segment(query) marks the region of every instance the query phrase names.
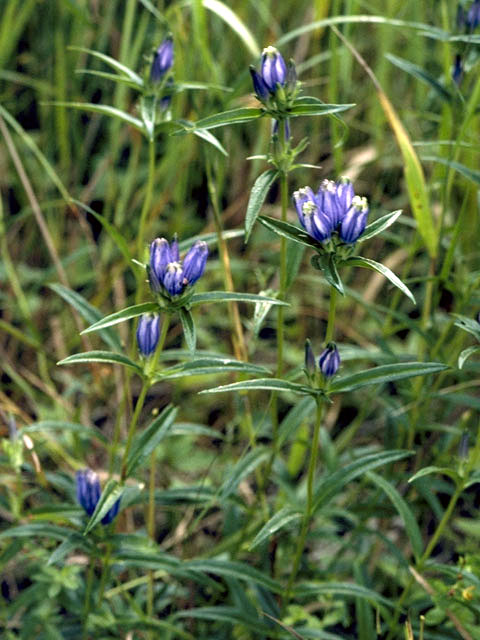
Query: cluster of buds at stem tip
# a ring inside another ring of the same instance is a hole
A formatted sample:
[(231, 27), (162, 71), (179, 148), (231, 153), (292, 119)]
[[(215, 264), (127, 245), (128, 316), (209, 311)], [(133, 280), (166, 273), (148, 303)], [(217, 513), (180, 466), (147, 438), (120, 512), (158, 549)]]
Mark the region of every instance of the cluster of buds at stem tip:
[(269, 46), (263, 50), (261, 58), (260, 69), (260, 73), (252, 65), (250, 69), (255, 93), (259, 101), (272, 111), (280, 111), (290, 105), (298, 92), (298, 85), (295, 64), (291, 59), (287, 64), (282, 55), (275, 47)]
[(155, 50), (150, 70), (150, 82), (154, 85), (161, 82), (166, 73), (170, 70), (173, 65), (174, 59), (173, 39), (169, 36), (163, 40), (159, 47)]
[[(100, 498), (101, 492), (99, 477), (92, 469), (85, 469), (76, 472), (76, 489), (77, 499), (79, 503), (84, 509), (88, 516), (92, 516)], [(120, 499), (119, 497), (101, 521), (103, 525), (107, 525), (111, 523), (117, 515), (120, 505)]]
[(307, 340), (305, 344), (305, 357), (304, 370), (310, 382), (317, 382), (319, 372), (325, 380), (327, 380), (334, 376), (337, 372), (340, 365), (340, 356), (337, 348), (334, 342), (329, 343), (319, 356), (318, 363), (318, 367), (317, 365), (310, 340)]
[(155, 350), (159, 340), (160, 318), (157, 314), (145, 314), (140, 317), (136, 334), (138, 348), (141, 354), (146, 357), (150, 356)]
[(169, 299), (177, 297), (184, 293), (187, 288), (193, 286), (204, 273), (208, 252), (208, 245), (203, 241), (197, 241), (189, 250), (182, 261), (180, 260), (178, 243), (176, 237), (171, 244), (164, 238), (157, 238), (150, 244), (150, 263), (148, 269), (150, 287), (155, 294), (160, 294)]
[(343, 243), (350, 244), (355, 243), (364, 231), (366, 226), (369, 211), (367, 199), (355, 195), (352, 183), (346, 178), (342, 178), (336, 182), (329, 180), (324, 180), (316, 193), (308, 186), (297, 190), (292, 197), (301, 224), (310, 236), (321, 243), (330, 239), (336, 232)]
[(457, 10), (457, 26), (460, 28), (465, 28), (465, 32), (471, 32), (475, 30), (480, 24), (480, 0), (474, 0), (467, 11), (459, 3)]

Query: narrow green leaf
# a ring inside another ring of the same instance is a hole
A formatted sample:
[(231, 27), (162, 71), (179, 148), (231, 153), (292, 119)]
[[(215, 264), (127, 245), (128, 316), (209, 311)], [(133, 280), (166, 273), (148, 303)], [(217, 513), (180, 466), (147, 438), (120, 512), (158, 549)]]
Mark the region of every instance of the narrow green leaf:
[(81, 437), (86, 438), (94, 438), (103, 444), (107, 444), (108, 440), (100, 430), (80, 424), (57, 420), (44, 420), (42, 421), (34, 422), (20, 429), (20, 433), (39, 433), (51, 431), (71, 432), (77, 434)]
[(180, 611), (174, 614), (175, 618), (190, 618), (215, 621), (229, 624), (235, 627), (244, 627), (265, 638), (271, 633), (271, 628), (261, 624), (258, 620), (252, 621), (245, 617), (244, 612), (235, 607), (220, 605), (191, 608)]
[(225, 4), (217, 0), (202, 0), (203, 6), (221, 18), (238, 36), (242, 41), (251, 55), (255, 58), (260, 55), (260, 49), (252, 33), (236, 13)]
[(319, 254), (317, 253), (312, 256), (311, 263), (313, 267), (321, 271), (328, 283), (332, 286), (342, 295), (344, 295), (344, 289), (342, 281), (339, 275), (334, 257), (332, 255), (323, 253)]
[(310, 598), (326, 594), (351, 597), (354, 598), (363, 598), (367, 600), (380, 603), (390, 608), (394, 608), (395, 605), (389, 600), (372, 590), (360, 585), (352, 583), (341, 583), (331, 582), (329, 583), (307, 583), (298, 585), (294, 590), (294, 593), (297, 598)]
[(464, 315), (456, 314), (451, 314), (457, 319), (454, 324), (458, 327), (471, 334), (480, 342), (480, 324), (477, 320)]
[(283, 593), (284, 589), (283, 585), (256, 569), (248, 565), (238, 562), (214, 559), (206, 559), (204, 560), (195, 560), (184, 563), (185, 568), (192, 570), (201, 571), (227, 577), (231, 577), (249, 582), (253, 582), (259, 584), (276, 593)]
[(112, 478), (108, 481), (103, 490), (94, 512), (88, 522), (82, 535), (86, 535), (100, 522), (123, 492), (123, 486), (119, 484), (116, 480)]
[(291, 522), (299, 519), (302, 517), (302, 513), (290, 507), (285, 507), (278, 512), (271, 518), (266, 523), (257, 534), (249, 546), (250, 551), (266, 540), (272, 535), (284, 527)]
[(369, 454), (356, 460), (331, 474), (321, 483), (319, 488), (315, 491), (314, 507), (314, 511), (323, 506), (337, 494), (341, 491), (343, 487), (351, 481), (371, 470), (386, 465), (413, 455), (413, 452), (402, 450), (390, 450)]
[(405, 284), (387, 267), (382, 264), (370, 259), (359, 256), (352, 256), (345, 261), (345, 264), (352, 266), (357, 266), (370, 269), (379, 273), (385, 277), (415, 304), (416, 304), (414, 296)]
[[(101, 319), (102, 315), (99, 310), (88, 302), (78, 293), (60, 284), (52, 284), (48, 287), (62, 298), (74, 308), (78, 311), (78, 312), (87, 322), (91, 323), (96, 322)], [(116, 331), (109, 329), (100, 332), (100, 336), (112, 349), (120, 351), (122, 348), (119, 336)]]
[(69, 46), (68, 49), (87, 53), (99, 59), (119, 73), (127, 77), (140, 89), (142, 89), (144, 84), (143, 79), (131, 69), (114, 58), (97, 51), (82, 47), (74, 46)]
[(453, 98), (452, 94), (435, 78), (423, 68), (407, 60), (401, 58), (387, 52), (385, 56), (390, 62), (410, 75), (419, 80), (434, 90), (441, 99), (446, 102), (451, 102)]
[(78, 69), (74, 71), (77, 74), (89, 75), (97, 77), (121, 84), (137, 90), (139, 89), (138, 83), (125, 76), (107, 72), (91, 69)]
[(234, 391), (248, 391), (265, 390), (290, 392), (302, 395), (317, 395), (316, 391), (309, 387), (280, 379), (270, 378), (263, 378), (265, 379), (260, 379), (238, 382), (226, 385), (216, 387), (212, 389), (207, 389), (200, 392), (201, 394), (212, 393), (220, 393)]
[(196, 331), (195, 326), (192, 315), (184, 306), (179, 309), (179, 314), (183, 329), (184, 335), (186, 341), (187, 347), (191, 353), (195, 353), (196, 343)]
[(265, 367), (227, 358), (219, 359), (201, 358), (192, 362), (188, 362), (165, 369), (156, 378), (162, 380), (179, 378), (191, 376), (216, 374), (217, 373), (240, 372), (247, 374), (267, 374), (271, 372)]
[(379, 234), (389, 227), (399, 218), (402, 213), (402, 210), (399, 210), (392, 212), (385, 215), (368, 225), (363, 233), (357, 241), (358, 242), (362, 242), (371, 238)]
[(475, 353), (479, 352), (480, 350), (480, 345), (475, 345), (465, 349), (459, 354), (458, 361), (458, 369), (462, 369), (464, 364), (469, 357)]
[(464, 165), (455, 161), (444, 158), (437, 156), (422, 156), (422, 160), (426, 162), (430, 161), (433, 162), (445, 165), (453, 169), (475, 184), (480, 184), (480, 171), (475, 171)]
[(317, 242), (304, 231), (294, 225), (266, 216), (259, 216), (258, 219), (265, 227), (277, 234), (291, 240), (317, 250), (320, 246), (318, 242)]
[(337, 379), (332, 382), (328, 390), (332, 393), (344, 392), (351, 391), (372, 384), (380, 384), (418, 376), (422, 376), (439, 372), (448, 369), (448, 365), (442, 363), (428, 362), (399, 362), (399, 363), (383, 365), (365, 370), (346, 376)]
[(228, 157), (228, 153), (218, 139), (206, 129), (201, 129), (195, 128), (192, 132), (193, 134), (209, 143), (222, 153), (224, 156)]
[(130, 368), (142, 375), (144, 370), (139, 365), (122, 354), (104, 351), (91, 351), (72, 355), (58, 362), (57, 365), (65, 365), (96, 362), (115, 364), (120, 364)]
[(413, 482), (418, 479), (428, 475), (435, 474), (441, 474), (446, 475), (457, 483), (459, 479), (458, 473), (454, 470), (447, 467), (427, 466), (414, 474), (408, 481), (409, 483)]
[(355, 106), (355, 103), (347, 104), (315, 104), (295, 103), (288, 111), (289, 116), (293, 117), (304, 116), (320, 116), (338, 113), (349, 109)]
[(73, 532), (71, 528), (54, 525), (42, 522), (32, 523), (11, 527), (1, 532), (0, 533), (0, 538), (7, 538), (26, 537), (33, 540), (37, 537), (44, 537), (48, 539), (53, 539), (62, 541), (70, 538)]
[(270, 452), (266, 449), (258, 446), (256, 448), (250, 451), (235, 464), (231, 472), (227, 476), (220, 490), (220, 499), (225, 500), (233, 493), (235, 492), (240, 482), (264, 461), (270, 456)]
[(220, 291), (211, 292), (200, 294), (194, 294), (189, 302), (192, 307), (207, 303), (229, 302), (233, 301), (237, 302), (260, 303), (269, 303), (273, 305), (289, 306), (289, 304), (275, 298), (256, 294), (241, 293)]
[(264, 114), (263, 110), (256, 108), (237, 108), (209, 116), (194, 123), (194, 127), (191, 129), (182, 129), (173, 133), (172, 135), (183, 135), (186, 133), (192, 132), (193, 128), (207, 130), (228, 125), (245, 123), (259, 118)]
[(149, 141), (153, 141), (155, 133), (155, 125), (157, 106), (157, 99), (155, 95), (143, 95), (140, 100), (140, 112)]
[(298, 274), (303, 258), (305, 251), (305, 246), (290, 242), (291, 243), (287, 243), (286, 268), (286, 290), (288, 290), (295, 280)]
[(245, 222), (245, 242), (248, 242), (249, 237), (270, 188), (278, 175), (278, 171), (275, 169), (269, 169), (257, 177), (250, 193), (249, 201), (247, 207)]
[(127, 477), (131, 476), (134, 472), (168, 434), (172, 427), (178, 410), (169, 404), (152, 423), (144, 430), (136, 435), (133, 441), (131, 449), (127, 459), (126, 472)]
[(149, 302), (147, 303), (143, 303), (129, 307), (109, 315), (96, 322), (81, 332), (83, 334), (100, 330), (139, 316), (145, 313), (154, 312), (158, 312), (159, 308), (158, 304), (154, 302)]
[(142, 121), (126, 112), (111, 106), (93, 103), (71, 102), (56, 102), (47, 103), (53, 106), (73, 108), (78, 110), (97, 113), (115, 118), (133, 127), (145, 135), (146, 132), (145, 127)]
[(412, 511), (407, 503), (397, 490), (387, 480), (371, 471), (365, 475), (385, 492), (404, 522), (406, 532), (410, 540), (413, 552), (417, 561), (421, 558), (423, 550), (423, 542), (421, 533)]

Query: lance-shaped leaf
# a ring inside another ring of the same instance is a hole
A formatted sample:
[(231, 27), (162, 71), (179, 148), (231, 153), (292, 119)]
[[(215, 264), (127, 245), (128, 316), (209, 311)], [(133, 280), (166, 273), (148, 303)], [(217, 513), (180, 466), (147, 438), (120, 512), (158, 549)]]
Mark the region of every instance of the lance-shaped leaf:
[(471, 334), (480, 342), (480, 323), (470, 317), (457, 314), (451, 314), (456, 318), (455, 325), (456, 326)]
[(305, 232), (296, 226), (267, 216), (259, 216), (258, 220), (267, 228), (277, 234), (286, 238), (314, 249), (318, 250), (320, 244)]
[(260, 390), (281, 391), (290, 392), (301, 395), (318, 395), (324, 393), (310, 387), (286, 381), (281, 379), (269, 378), (258, 379), (239, 382), (204, 390), (200, 392), (201, 394), (210, 393), (220, 393), (234, 391), (253, 391)]
[(152, 423), (144, 430), (136, 435), (133, 441), (131, 449), (128, 456), (126, 467), (126, 477), (131, 476), (138, 467), (151, 453), (165, 437), (169, 432), (173, 425), (178, 409), (169, 404)]
[(250, 193), (249, 201), (247, 207), (245, 222), (245, 242), (248, 241), (251, 231), (262, 207), (268, 192), (271, 186), (277, 177), (279, 172), (275, 169), (269, 169), (257, 177)]
[(284, 527), (291, 522), (300, 519), (303, 513), (290, 507), (285, 507), (279, 511), (271, 518), (266, 523), (257, 534), (249, 546), (250, 551), (266, 540), (272, 535)]
[(459, 369), (462, 369), (467, 359), (472, 355), (480, 351), (480, 345), (474, 345), (465, 349), (459, 354), (458, 361), (458, 365)]
[(121, 495), (123, 492), (123, 487), (116, 479), (110, 479), (107, 483), (102, 492), (94, 512), (87, 524), (83, 533), (85, 535), (89, 533), (103, 518)]
[(122, 354), (105, 351), (91, 351), (72, 355), (58, 362), (57, 365), (65, 365), (96, 362), (97, 363), (120, 364), (132, 369), (143, 376), (143, 370), (138, 364)]
[(157, 376), (156, 380), (163, 380), (187, 377), (201, 375), (208, 375), (220, 373), (239, 372), (246, 374), (267, 374), (271, 372), (265, 367), (249, 363), (227, 358), (220, 359), (201, 358), (192, 362), (188, 362), (165, 369)]
[(269, 303), (273, 305), (289, 306), (289, 304), (276, 298), (255, 294), (242, 293), (219, 291), (215, 291), (201, 294), (194, 294), (190, 300), (189, 304), (192, 307), (207, 303), (230, 302), (265, 303)]
[(402, 210), (398, 210), (387, 214), (376, 220), (367, 226), (362, 234), (358, 239), (357, 242), (362, 242), (371, 238), (379, 234), (389, 227), (399, 218), (402, 213)]
[(110, 116), (115, 118), (127, 124), (132, 126), (143, 134), (146, 134), (145, 124), (139, 119), (126, 112), (111, 106), (94, 103), (70, 102), (52, 102), (51, 105), (56, 106), (67, 107), (83, 111), (92, 112)]
[(70, 46), (68, 49), (87, 53), (101, 60), (113, 69), (118, 73), (130, 79), (140, 89), (142, 89), (144, 84), (143, 79), (138, 74), (122, 63), (115, 59), (98, 51), (76, 46)]
[(385, 383), (418, 376), (422, 376), (443, 371), (450, 367), (442, 363), (430, 362), (399, 362), (401, 363), (389, 364), (380, 366), (358, 372), (351, 375), (339, 378), (332, 382), (329, 387), (329, 392), (334, 393), (351, 391), (368, 385)]
[(224, 481), (220, 490), (220, 499), (224, 500), (236, 490), (242, 479), (249, 475), (250, 473), (271, 455), (268, 449), (256, 446), (256, 448), (250, 451), (235, 464), (233, 468)]
[(304, 102), (296, 102), (288, 111), (288, 115), (292, 117), (305, 116), (327, 115), (342, 112), (355, 106), (355, 104), (323, 104), (313, 103), (309, 104)]
[(395, 286), (401, 290), (415, 305), (416, 303), (414, 296), (405, 284), (387, 267), (382, 264), (370, 259), (359, 256), (353, 256), (346, 259), (344, 263), (351, 266), (357, 266), (369, 269), (377, 272), (381, 274), (391, 282)]
[(191, 132), (195, 129), (200, 129), (207, 130), (234, 124), (240, 124), (245, 123), (263, 116), (265, 112), (261, 109), (255, 108), (237, 108), (206, 117), (194, 123), (191, 129), (186, 128), (176, 131), (171, 135), (182, 135)]
[(192, 315), (184, 306), (179, 309), (179, 313), (187, 346), (190, 352), (194, 353), (196, 346), (196, 331), (195, 326)]
[(149, 302), (147, 303), (143, 303), (129, 307), (109, 315), (96, 322), (81, 332), (83, 334), (100, 330), (139, 316), (145, 313), (154, 312), (158, 312), (159, 308), (158, 304), (154, 302)]
[(328, 582), (326, 583), (307, 583), (298, 585), (294, 590), (294, 593), (297, 598), (309, 598), (307, 599), (317, 598), (321, 595), (327, 594), (355, 598), (361, 598), (370, 601), (383, 604), (393, 609), (395, 605), (389, 600), (376, 592), (361, 585), (348, 582), (343, 583), (335, 582)]

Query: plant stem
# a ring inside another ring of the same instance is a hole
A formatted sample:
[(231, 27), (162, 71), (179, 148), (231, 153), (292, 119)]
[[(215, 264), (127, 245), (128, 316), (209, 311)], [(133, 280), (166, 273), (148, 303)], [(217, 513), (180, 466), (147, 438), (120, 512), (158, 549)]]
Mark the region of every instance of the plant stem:
[(91, 556), (89, 559), (90, 563), (87, 572), (86, 587), (83, 620), (83, 639), (87, 640), (88, 636), (88, 629), (87, 627), (90, 608), (92, 589), (93, 585), (94, 569), (95, 565)]
[(314, 495), (313, 489), (314, 485), (314, 479), (318, 456), (320, 426), (323, 412), (323, 405), (321, 399), (317, 399), (316, 406), (316, 416), (313, 434), (313, 438), (307, 478), (307, 498), (301, 531), (298, 539), (293, 566), (288, 582), (285, 594), (284, 606), (288, 605), (290, 598), (292, 588), (297, 574), (304, 549), (312, 512)]
[[(278, 308), (277, 337), (277, 369), (276, 373), (277, 377), (281, 377), (283, 370), (283, 357), (284, 335), (284, 311), (285, 307), (281, 304)], [(281, 235), (280, 242), (280, 282), (279, 299), (284, 301), (286, 293), (287, 271), (287, 258), (286, 251), (287, 249), (286, 238)], [(281, 194), (281, 221), (287, 222), (288, 192), (288, 174), (283, 171), (280, 178)]]
[(127, 437), (127, 440), (121, 466), (121, 481), (123, 482), (126, 477), (127, 461), (137, 424), (139, 416), (144, 404), (147, 393), (150, 387), (149, 381), (145, 380), (136, 403), (134, 413), (130, 425)]
[(330, 298), (328, 320), (325, 341), (327, 344), (332, 341), (334, 333), (335, 318), (336, 312), (337, 290), (332, 285), (330, 288)]

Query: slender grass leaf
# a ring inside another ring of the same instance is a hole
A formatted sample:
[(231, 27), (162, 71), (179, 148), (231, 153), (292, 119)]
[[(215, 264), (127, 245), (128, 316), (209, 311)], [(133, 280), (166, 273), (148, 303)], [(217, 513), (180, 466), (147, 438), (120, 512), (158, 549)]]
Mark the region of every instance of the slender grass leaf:
[(68, 539), (63, 540), (61, 544), (56, 548), (47, 560), (47, 566), (63, 561), (67, 555), (79, 548), (85, 551), (89, 551), (89, 546), (86, 539), (78, 533), (74, 531)]
[(133, 127), (142, 133), (146, 135), (146, 130), (143, 122), (139, 119), (133, 116), (128, 113), (109, 105), (104, 105), (93, 103), (71, 102), (56, 102), (47, 103), (58, 107), (66, 107), (84, 111), (97, 113), (115, 118)]
[(245, 242), (248, 242), (249, 237), (270, 188), (273, 183), (278, 176), (278, 171), (275, 169), (269, 169), (257, 177), (250, 194), (245, 221)]
[(89, 69), (78, 69), (74, 72), (77, 74), (89, 75), (97, 77), (121, 84), (137, 90), (139, 89), (139, 85), (131, 79), (125, 76), (107, 72), (97, 70)]
[(317, 250), (320, 246), (318, 242), (317, 242), (305, 232), (294, 225), (266, 216), (259, 216), (258, 220), (267, 228), (277, 234), (291, 240)]
[(271, 518), (268, 521), (257, 534), (249, 546), (250, 551), (266, 540), (272, 535), (284, 527), (291, 522), (299, 519), (302, 517), (302, 513), (290, 507), (285, 507), (278, 512)]
[(126, 260), (127, 264), (131, 267), (132, 263), (132, 256), (127, 242), (120, 232), (101, 214), (93, 210), (92, 208), (78, 200), (73, 200), (73, 202), (86, 211), (97, 220), (98, 220)]
[(346, 376), (339, 378), (332, 382), (329, 388), (330, 393), (334, 393), (351, 391), (372, 384), (380, 384), (418, 376), (422, 376), (439, 372), (448, 369), (448, 365), (442, 363), (428, 362), (399, 362), (399, 363), (383, 365), (365, 370)]
[(72, 355), (58, 362), (57, 365), (65, 365), (87, 363), (95, 362), (99, 363), (118, 364), (128, 367), (140, 374), (143, 375), (143, 369), (136, 363), (126, 356), (122, 354), (105, 351), (91, 351)]
[(423, 550), (423, 542), (421, 532), (415, 518), (414, 514), (405, 500), (396, 489), (387, 480), (371, 471), (365, 475), (381, 489), (385, 492), (404, 522), (406, 532), (409, 538), (413, 552), (417, 561), (421, 558)]
[(177, 413), (177, 408), (169, 404), (160, 414), (146, 429), (136, 435), (133, 441), (131, 449), (128, 456), (126, 467), (126, 477), (131, 476), (134, 472), (168, 434), (172, 427)]
[(252, 33), (244, 23), (240, 19), (238, 15), (224, 3), (217, 0), (201, 0), (204, 7), (214, 13), (219, 17), (237, 34), (253, 57), (255, 58), (260, 55), (260, 49)]
[(220, 291), (216, 291), (206, 293), (193, 295), (190, 301), (190, 305), (192, 307), (207, 303), (228, 302), (234, 301), (235, 302), (260, 303), (269, 303), (273, 305), (289, 306), (289, 303), (274, 298), (256, 294), (241, 293)]
[(407, 60), (398, 57), (392, 54), (388, 53), (384, 55), (390, 62), (410, 75), (427, 85), (436, 92), (441, 99), (447, 102), (451, 102), (453, 98), (452, 94), (435, 78), (421, 67)]
[(153, 142), (155, 134), (155, 123), (157, 107), (157, 99), (156, 95), (143, 95), (140, 100), (140, 112), (145, 128), (149, 142)]
[(471, 334), (480, 342), (480, 323), (476, 320), (469, 317), (458, 314), (451, 314), (456, 318), (455, 325), (456, 326)]
[[(215, 232), (211, 232), (213, 233), (202, 234), (192, 237), (179, 242), (179, 250), (182, 251), (188, 250), (197, 240), (201, 240), (205, 242), (210, 246), (218, 245), (218, 234)], [(238, 238), (244, 236), (244, 230), (242, 229), (223, 231), (222, 234), (222, 239), (227, 240)]]
[(372, 590), (360, 585), (352, 583), (340, 583), (332, 582), (330, 583), (307, 583), (298, 585), (294, 590), (294, 593), (297, 598), (311, 598), (318, 595), (328, 594), (356, 598), (361, 598), (384, 605), (393, 609), (395, 605), (388, 599)]
[(103, 518), (114, 504), (121, 496), (123, 492), (123, 486), (116, 480), (112, 478), (108, 481), (103, 490), (94, 512), (88, 522), (83, 532), (83, 535), (87, 535)]
[(203, 560), (195, 560), (183, 563), (185, 567), (191, 570), (201, 571), (217, 575), (235, 578), (241, 580), (258, 584), (276, 593), (283, 593), (284, 589), (283, 585), (256, 569), (250, 566), (239, 562), (214, 559), (207, 559)]
[(226, 385), (216, 387), (212, 389), (207, 389), (200, 392), (201, 394), (212, 393), (220, 393), (234, 391), (248, 391), (265, 390), (290, 392), (302, 395), (317, 395), (319, 392), (309, 387), (279, 379), (269, 378), (238, 382)]
[(32, 539), (32, 543), (35, 537), (43, 537), (62, 541), (70, 538), (73, 532), (71, 528), (69, 528), (42, 522), (37, 522), (16, 526), (0, 532), (0, 538), (7, 538), (26, 537)]
[(389, 227), (399, 218), (402, 213), (402, 210), (398, 210), (387, 214), (376, 220), (367, 226), (364, 232), (356, 242), (362, 242), (371, 238), (379, 234)]
[(387, 267), (382, 264), (370, 259), (359, 256), (352, 256), (345, 261), (345, 264), (367, 268), (379, 273), (389, 280), (392, 284), (402, 291), (415, 305), (416, 303), (414, 296), (405, 284)]
[(38, 421), (21, 428), (19, 433), (41, 433), (47, 431), (52, 431), (71, 432), (77, 434), (81, 437), (86, 438), (94, 438), (103, 444), (107, 444), (108, 441), (104, 434), (100, 431), (91, 427), (80, 424), (57, 420), (46, 420), (42, 421)]
[(288, 111), (289, 116), (293, 117), (304, 116), (315, 116), (328, 115), (338, 113), (354, 107), (355, 103), (347, 104), (315, 104), (295, 103)]
[(454, 470), (450, 468), (446, 467), (432, 466), (427, 466), (414, 474), (408, 481), (409, 483), (413, 482), (418, 479), (428, 475), (437, 474), (441, 474), (446, 475), (452, 479), (457, 484), (459, 480), (459, 474)]
[(413, 455), (413, 452), (402, 450), (389, 450), (385, 451), (369, 454), (339, 469), (325, 479), (321, 483), (319, 487), (315, 492), (314, 507), (314, 511), (322, 507), (341, 491), (346, 484), (369, 471), (384, 465), (389, 464), (407, 457)]
[(225, 439), (225, 435), (215, 429), (198, 424), (181, 422), (183, 423), (175, 423), (171, 429), (170, 435), (175, 436), (180, 435), (195, 436), (207, 436), (207, 437), (221, 440)]
[(182, 325), (187, 347), (191, 353), (195, 353), (196, 343), (196, 331), (195, 326), (192, 315), (184, 306), (179, 309), (179, 314)]
[(181, 130), (176, 131), (171, 135), (183, 135), (187, 133), (192, 132), (193, 128), (198, 129), (207, 130), (234, 124), (240, 124), (255, 120), (264, 115), (264, 111), (262, 109), (254, 108), (237, 108), (209, 116), (194, 123), (194, 126), (190, 129), (185, 128)]
[(109, 315), (96, 322), (80, 333), (84, 334), (106, 328), (139, 316), (145, 313), (154, 312), (159, 312), (159, 305), (155, 302), (149, 302), (147, 303), (143, 303), (129, 307)]
[(191, 132), (198, 137), (204, 140), (213, 146), (225, 156), (228, 157), (228, 153), (216, 137), (208, 131), (209, 130), (196, 128)]
[[(71, 305), (87, 322), (92, 323), (96, 322), (101, 319), (102, 315), (99, 310), (88, 302), (78, 293), (60, 284), (50, 284), (49, 288)], [(106, 329), (100, 332), (101, 338), (113, 349), (119, 351), (122, 349), (121, 341), (116, 331), (111, 329)]]
[(69, 46), (68, 49), (89, 54), (101, 60), (113, 69), (118, 73), (127, 77), (133, 82), (138, 89), (142, 89), (144, 85), (143, 79), (134, 71), (114, 58), (100, 52), (83, 47), (73, 46)]
[(192, 81), (184, 81), (182, 82), (175, 83), (175, 89), (177, 93), (182, 91), (189, 90), (209, 90), (207, 91), (216, 90), (226, 92), (233, 92), (233, 88), (213, 83), (209, 83)]
[(240, 372), (246, 374), (267, 374), (271, 372), (265, 367), (226, 358), (222, 360), (201, 358), (192, 362), (188, 362), (181, 365), (177, 365), (168, 369), (164, 369), (157, 377), (158, 380), (167, 380), (192, 376), (234, 372)]
[(480, 185), (480, 171), (476, 171), (471, 169), (464, 165), (458, 162), (437, 156), (422, 156), (422, 160), (426, 162), (430, 161), (433, 162), (442, 164), (449, 167), (453, 169), (469, 180), (475, 184)]
[(458, 369), (462, 369), (467, 359), (472, 355), (480, 351), (480, 345), (475, 345), (465, 349), (459, 354), (458, 361)]
[(232, 470), (227, 476), (221, 487), (219, 496), (221, 500), (226, 500), (231, 494), (235, 492), (240, 482), (264, 461), (270, 456), (270, 452), (266, 449), (261, 447), (257, 447), (250, 451), (236, 463)]
[(217, 606), (193, 608), (175, 613), (175, 618), (191, 618), (216, 621), (230, 624), (236, 627), (240, 625), (246, 627), (257, 634), (261, 633), (263, 637), (267, 637), (271, 633), (271, 629), (257, 620), (253, 621), (245, 617), (244, 613), (237, 608), (229, 606), (217, 605)]

